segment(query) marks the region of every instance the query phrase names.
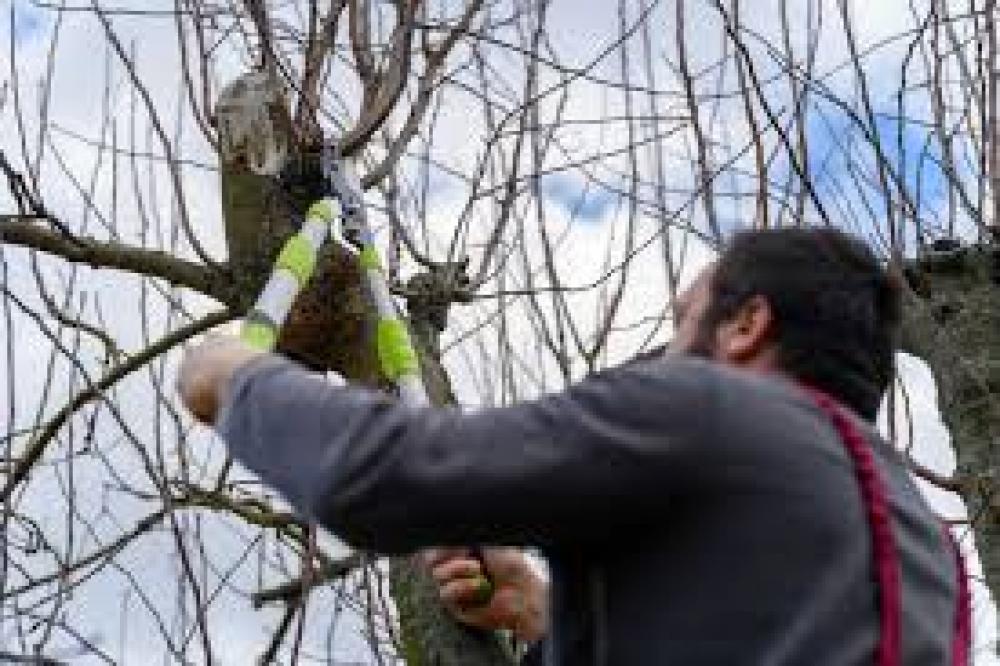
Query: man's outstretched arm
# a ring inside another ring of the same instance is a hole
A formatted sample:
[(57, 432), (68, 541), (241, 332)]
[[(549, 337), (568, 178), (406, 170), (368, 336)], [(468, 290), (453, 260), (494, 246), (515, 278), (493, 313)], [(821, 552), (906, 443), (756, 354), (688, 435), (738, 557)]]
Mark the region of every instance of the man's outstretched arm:
[(530, 544), (543, 547), (604, 538), (631, 524), (642, 524), (651, 511), (662, 512), (672, 492), (672, 481), (682, 481), (694, 465), (692, 455), (703, 448), (711, 418), (709, 381), (701, 364), (684, 361), (640, 365), (599, 373), (563, 393), (510, 407), (464, 414), (454, 409), (410, 409), (384, 394), (353, 387), (339, 387), (276, 356), (244, 354), (237, 341), (216, 342), (189, 355), (181, 371), (181, 392), (193, 412), (209, 422), (213, 416), (201, 403), (218, 403), (216, 427), (236, 458), (282, 492), (292, 504), (354, 545), (384, 552), (405, 552), (431, 545), (482, 543)]

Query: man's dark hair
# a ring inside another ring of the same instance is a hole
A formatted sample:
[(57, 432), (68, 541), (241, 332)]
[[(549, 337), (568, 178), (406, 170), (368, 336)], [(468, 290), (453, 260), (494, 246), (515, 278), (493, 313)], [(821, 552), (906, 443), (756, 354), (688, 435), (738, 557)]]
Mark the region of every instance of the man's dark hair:
[(758, 295), (766, 299), (775, 317), (774, 339), (782, 371), (831, 395), (866, 418), (874, 421), (882, 397), (892, 378), (901, 307), (899, 285), (864, 242), (834, 229), (791, 228), (741, 232), (733, 237), (718, 260), (711, 277), (710, 302), (700, 326), (703, 335), (713, 334), (719, 325), (733, 317), (747, 300)]

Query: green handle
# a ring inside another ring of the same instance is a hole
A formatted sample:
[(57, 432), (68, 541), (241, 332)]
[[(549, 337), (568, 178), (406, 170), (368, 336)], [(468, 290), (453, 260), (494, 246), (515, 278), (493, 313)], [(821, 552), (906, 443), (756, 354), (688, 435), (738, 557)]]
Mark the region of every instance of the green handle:
[(488, 572), (484, 551), (479, 547), (472, 548), (472, 557), (479, 561), (481, 567), (484, 573), (476, 577), (477, 584), (476, 599), (472, 602), (472, 607), (482, 607), (488, 605), (492, 599), (495, 592), (495, 585)]

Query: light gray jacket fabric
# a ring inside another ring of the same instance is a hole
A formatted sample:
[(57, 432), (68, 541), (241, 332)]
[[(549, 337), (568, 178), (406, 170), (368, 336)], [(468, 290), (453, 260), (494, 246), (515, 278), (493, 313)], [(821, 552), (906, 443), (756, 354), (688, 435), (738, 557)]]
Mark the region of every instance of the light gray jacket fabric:
[[(403, 553), (431, 545), (489, 543), (528, 545), (543, 549), (552, 571), (552, 631), (543, 648), (545, 663), (560, 666), (735, 665), (871, 665), (878, 636), (877, 598), (869, 530), (851, 460), (827, 419), (794, 384), (691, 359), (650, 360), (600, 373), (561, 393), (511, 407), (463, 413), (454, 409), (409, 410), (380, 393), (333, 385), (276, 357), (265, 357), (239, 372), (216, 427), (236, 458), (282, 492), (294, 506), (358, 548)], [(956, 610), (956, 567), (939, 525), (912, 482), (899, 455), (864, 423), (859, 423), (871, 443), (888, 490), (902, 579), (904, 665), (943, 666), (948, 663)]]

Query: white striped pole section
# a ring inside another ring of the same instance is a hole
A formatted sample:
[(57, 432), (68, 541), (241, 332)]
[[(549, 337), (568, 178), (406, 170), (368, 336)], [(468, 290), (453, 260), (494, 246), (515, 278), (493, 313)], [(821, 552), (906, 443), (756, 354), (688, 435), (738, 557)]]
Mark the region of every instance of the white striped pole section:
[(326, 198), (317, 201), (308, 209), (301, 230), (287, 240), (276, 260), (272, 273), (254, 306), (244, 319), (241, 330), (241, 340), (258, 350), (271, 351), (276, 345), (279, 333), (297, 297), (312, 276), (319, 251), (330, 233), (332, 225), (339, 215), (340, 205), (336, 199)]

